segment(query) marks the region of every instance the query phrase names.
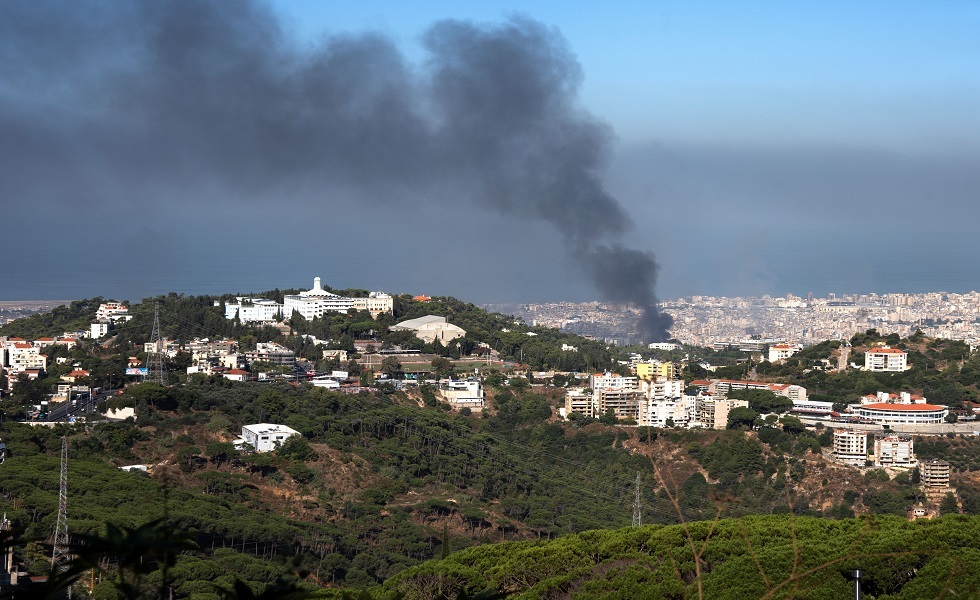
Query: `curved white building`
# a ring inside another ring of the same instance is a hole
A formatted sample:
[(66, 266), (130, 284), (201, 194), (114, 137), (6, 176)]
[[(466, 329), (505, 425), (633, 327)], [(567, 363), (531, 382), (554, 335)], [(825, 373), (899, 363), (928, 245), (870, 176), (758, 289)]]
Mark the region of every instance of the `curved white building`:
[(882, 425), (903, 424), (941, 424), (949, 413), (947, 406), (921, 403), (910, 404), (900, 403), (871, 403), (862, 405), (853, 409), (858, 416)]

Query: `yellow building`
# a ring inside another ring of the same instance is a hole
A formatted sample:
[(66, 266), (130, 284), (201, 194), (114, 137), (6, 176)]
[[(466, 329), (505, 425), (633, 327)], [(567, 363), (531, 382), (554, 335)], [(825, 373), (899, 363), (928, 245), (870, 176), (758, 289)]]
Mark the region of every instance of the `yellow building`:
[(640, 380), (654, 381), (659, 378), (676, 379), (676, 371), (673, 363), (669, 362), (659, 363), (661, 362), (650, 362), (648, 363), (638, 363), (636, 366), (636, 375)]

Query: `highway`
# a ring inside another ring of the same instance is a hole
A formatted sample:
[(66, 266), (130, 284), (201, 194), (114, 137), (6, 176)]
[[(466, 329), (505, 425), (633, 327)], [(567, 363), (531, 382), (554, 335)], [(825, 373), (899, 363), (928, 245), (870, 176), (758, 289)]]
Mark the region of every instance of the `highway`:
[(44, 420), (46, 422), (63, 422), (69, 420), (70, 417), (79, 417), (94, 414), (98, 405), (107, 398), (108, 394), (103, 394), (92, 397), (88, 396), (71, 401), (67, 401), (52, 405), (47, 415)]

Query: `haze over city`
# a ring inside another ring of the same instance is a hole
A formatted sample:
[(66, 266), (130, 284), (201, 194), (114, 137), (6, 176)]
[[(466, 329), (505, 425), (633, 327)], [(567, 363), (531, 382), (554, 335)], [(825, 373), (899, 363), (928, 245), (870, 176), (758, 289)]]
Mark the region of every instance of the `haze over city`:
[[(452, 295), (479, 303), (600, 299), (606, 269), (588, 264), (602, 248), (623, 249), (636, 259), (657, 256), (656, 296), (963, 291), (977, 288), (969, 267), (980, 255), (971, 227), (977, 216), (980, 79), (980, 8), (968, 3), (756, 4), (750, 9), (718, 3), (632, 3), (609, 9), (586, 3), (366, 3), (278, 2), (73, 5), (61, 2), (4, 3), (0, 8), (0, 194), (4, 199), (4, 244), (11, 255), (0, 299), (102, 296), (133, 299), (164, 292), (215, 293), (306, 286), (314, 273), (330, 285)], [(470, 118), (473, 97), (447, 97), (436, 76), (448, 69), (481, 82), (534, 81), (526, 97), (493, 105), (498, 113)], [(486, 131), (519, 145), (525, 117), (546, 140), (510, 165), (502, 145), (492, 167), (478, 153)], [(452, 49), (470, 39), (512, 43), (520, 60), (454, 62)], [(552, 174), (575, 164), (588, 194), (564, 193)], [(443, 138), (423, 129), (430, 114), (452, 125)], [(518, 65), (529, 66), (529, 77), (512, 79)], [(557, 156), (550, 172), (534, 161)]]

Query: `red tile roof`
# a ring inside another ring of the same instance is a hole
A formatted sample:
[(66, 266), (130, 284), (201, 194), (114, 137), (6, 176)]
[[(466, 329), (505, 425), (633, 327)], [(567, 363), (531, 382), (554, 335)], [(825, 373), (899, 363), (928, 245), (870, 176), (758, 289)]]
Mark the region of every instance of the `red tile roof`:
[(915, 404), (893, 403), (876, 403), (872, 404), (867, 404), (860, 407), (861, 409), (903, 411), (911, 411), (915, 412), (926, 411), (937, 411), (948, 407), (945, 406), (928, 404)]
[(896, 348), (877, 348), (867, 351), (871, 354), (906, 354), (906, 352), (900, 349)]

